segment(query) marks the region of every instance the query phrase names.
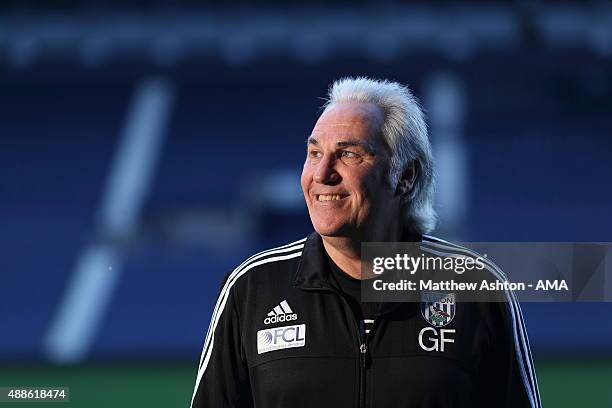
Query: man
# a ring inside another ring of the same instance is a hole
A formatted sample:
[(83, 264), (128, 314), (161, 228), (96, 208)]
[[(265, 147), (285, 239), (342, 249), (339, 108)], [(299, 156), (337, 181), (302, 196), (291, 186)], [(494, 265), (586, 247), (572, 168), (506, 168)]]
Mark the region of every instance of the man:
[[(452, 318), (445, 320), (443, 329), (421, 312), (418, 303), (363, 303), (359, 296), (362, 242), (416, 241), (441, 253), (466, 254), (466, 249), (423, 235), (435, 227), (435, 213), (432, 206), (434, 181), (433, 161), (425, 123), (418, 103), (407, 88), (397, 83), (360, 78), (336, 81), (330, 89), (328, 101), (309, 138), (301, 185), (315, 233), (304, 239), (252, 256), (225, 277), (205, 340), (192, 401), (192, 407), (417, 407), (540, 407), (537, 385), (519, 306), (511, 297), (508, 303), (459, 303)], [(492, 264), (486, 264), (493, 274), (499, 273)]]

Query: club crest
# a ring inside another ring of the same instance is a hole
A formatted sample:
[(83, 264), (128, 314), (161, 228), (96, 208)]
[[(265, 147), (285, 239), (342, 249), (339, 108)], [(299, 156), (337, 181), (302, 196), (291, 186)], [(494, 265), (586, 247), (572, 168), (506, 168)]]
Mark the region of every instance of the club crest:
[(456, 299), (454, 293), (424, 292), (422, 293), (421, 310), (422, 315), (427, 322), (436, 327), (441, 327), (450, 323), (454, 319), (456, 308)]

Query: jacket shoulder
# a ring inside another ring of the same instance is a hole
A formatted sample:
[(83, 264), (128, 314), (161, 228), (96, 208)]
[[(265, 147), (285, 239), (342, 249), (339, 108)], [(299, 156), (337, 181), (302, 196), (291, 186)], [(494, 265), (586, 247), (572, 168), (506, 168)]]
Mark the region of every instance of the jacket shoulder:
[(265, 281), (274, 277), (278, 271), (283, 271), (286, 276), (288, 269), (293, 271), (299, 261), (307, 238), (302, 239), (283, 245), (259, 252), (249, 257), (227, 274), (224, 279), (224, 286), (237, 284), (240, 286), (252, 281)]
[(479, 258), (484, 262), (485, 268), (494, 278), (502, 281), (508, 281), (508, 278), (501, 268), (485, 255), (483, 255), (474, 250), (458, 244), (430, 235), (423, 235), (421, 243), (426, 245), (426, 249), (430, 251), (438, 254), (454, 256), (463, 256), (474, 259)]

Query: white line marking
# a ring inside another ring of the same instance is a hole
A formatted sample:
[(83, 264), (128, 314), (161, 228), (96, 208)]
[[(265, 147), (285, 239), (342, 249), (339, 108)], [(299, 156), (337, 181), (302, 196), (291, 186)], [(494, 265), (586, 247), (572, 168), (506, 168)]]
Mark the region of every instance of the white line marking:
[(98, 215), (98, 235), (103, 241), (95, 242), (85, 248), (78, 258), (75, 269), (67, 284), (66, 290), (44, 339), (44, 351), (52, 361), (67, 363), (81, 361), (86, 355), (95, 337), (96, 332), (111, 299), (118, 279), (122, 262), (119, 241), (129, 233), (138, 221), (139, 215), (153, 178), (174, 96), (173, 86), (161, 79), (151, 79), (143, 82), (135, 92), (124, 130), (110, 170)]

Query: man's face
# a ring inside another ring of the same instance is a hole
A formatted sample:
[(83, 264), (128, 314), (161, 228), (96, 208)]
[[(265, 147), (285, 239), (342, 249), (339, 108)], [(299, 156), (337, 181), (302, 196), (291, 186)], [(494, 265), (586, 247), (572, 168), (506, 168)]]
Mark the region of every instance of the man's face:
[(372, 103), (342, 103), (330, 106), (319, 118), (308, 140), (307, 155), (301, 178), (301, 184), (313, 226), (320, 235), (333, 237), (366, 235), (370, 229), (385, 226), (391, 218), (398, 216), (399, 201), (388, 181), (390, 166), (390, 158), (380, 131), (383, 119), (382, 109)]

